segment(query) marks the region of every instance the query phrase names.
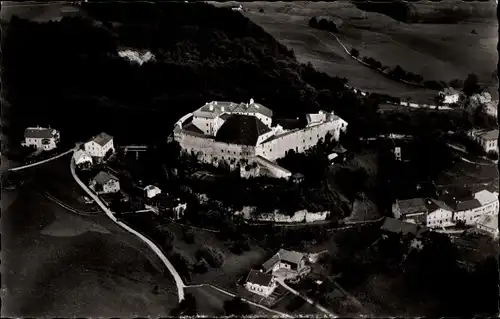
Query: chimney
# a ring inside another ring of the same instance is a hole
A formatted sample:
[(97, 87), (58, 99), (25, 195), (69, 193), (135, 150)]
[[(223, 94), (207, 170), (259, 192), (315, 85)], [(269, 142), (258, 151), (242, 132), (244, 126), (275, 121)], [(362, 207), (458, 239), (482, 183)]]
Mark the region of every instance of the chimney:
[(251, 105), (254, 104), (254, 99), (252, 98), (251, 97), (250, 102)]
[(221, 112), (224, 112), (224, 107), (222, 105), (221, 110)]
[(211, 111), (213, 111), (213, 106), (214, 105), (210, 104), (209, 109)]
[(217, 101), (214, 101), (213, 104), (216, 105), (217, 105)]

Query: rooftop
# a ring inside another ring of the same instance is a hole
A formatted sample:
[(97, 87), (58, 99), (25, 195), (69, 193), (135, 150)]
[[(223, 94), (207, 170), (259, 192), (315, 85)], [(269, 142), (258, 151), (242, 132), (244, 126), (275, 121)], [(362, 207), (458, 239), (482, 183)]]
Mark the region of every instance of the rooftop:
[(278, 254), (274, 254), (271, 258), (266, 261), (262, 266), (264, 270), (265, 271), (267, 272), (269, 270), (277, 263), (280, 261), (280, 258)]
[(296, 264), (298, 265), (301, 260), (305, 257), (302, 253), (294, 251), (289, 251), (284, 249), (280, 249), (277, 254), (279, 255), (281, 261), (285, 261), (291, 263)]
[(397, 201), (397, 205), (398, 205), (402, 215), (403, 215), (427, 211), (427, 207), (424, 199), (422, 198), (413, 198), (415, 199), (399, 200)]
[(91, 139), (91, 141), (93, 141), (98, 144), (102, 146), (106, 145), (109, 141), (113, 139), (114, 138), (110, 135), (104, 132), (102, 132)]
[(78, 161), (81, 157), (86, 155), (86, 156), (90, 157), (90, 155), (88, 155), (85, 151), (80, 149), (81, 150), (76, 151), (73, 155), (73, 159), (74, 157), (75, 161)]
[(257, 117), (244, 115), (231, 115), (218, 130), (214, 140), (232, 144), (249, 145), (256, 145), (259, 136), (270, 131), (269, 127), (262, 122)]
[(256, 284), (262, 286), (268, 286), (271, 284), (273, 276), (259, 271), (254, 270), (250, 270), (250, 271), (246, 279), (246, 282)]
[(445, 88), (441, 91), (439, 93), (447, 95), (454, 95), (459, 93), (454, 89), (450, 87), (446, 88)]
[(40, 139), (46, 138), (50, 138), (54, 137), (57, 132), (56, 130), (51, 128), (35, 127), (25, 128), (24, 137), (27, 138), (42, 138)]
[(498, 194), (493, 193), (487, 190), (482, 190), (474, 194), (475, 199), (477, 199), (480, 203), (483, 206), (491, 203), (497, 200), (498, 200)]
[(255, 103), (252, 98), (249, 103), (237, 103), (222, 101), (214, 101), (207, 103), (203, 106), (194, 112), (193, 115), (199, 117), (214, 118), (220, 115), (225, 112), (236, 112), (253, 114), (258, 113), (271, 118), (273, 114), (272, 110), (258, 103)]
[(115, 180), (118, 181), (119, 179), (115, 176), (111, 174), (104, 171), (100, 171), (94, 178), (94, 181), (98, 184), (103, 185), (107, 183), (107, 182), (111, 180)]
[(416, 236), (428, 229), (425, 227), (420, 227), (419, 225), (402, 221), (394, 218), (386, 217), (382, 226), (381, 230), (393, 233), (400, 233), (404, 235), (412, 234)]
[(480, 132), (477, 133), (477, 136), (481, 137), (484, 140), (494, 140), (498, 139), (499, 134), (499, 130), (497, 129), (493, 130)]

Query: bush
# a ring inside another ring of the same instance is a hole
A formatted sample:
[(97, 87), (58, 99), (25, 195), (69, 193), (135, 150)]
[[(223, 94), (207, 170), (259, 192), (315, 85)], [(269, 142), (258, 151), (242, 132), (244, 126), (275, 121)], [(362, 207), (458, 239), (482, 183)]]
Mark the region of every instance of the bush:
[(219, 249), (215, 248), (206, 245), (202, 245), (197, 251), (196, 253), (196, 257), (199, 261), (202, 257), (203, 258), (207, 261), (210, 266), (216, 268), (221, 267), (224, 262), (224, 255)]
[(198, 273), (202, 274), (207, 272), (209, 268), (209, 265), (207, 261), (203, 258), (200, 258), (197, 263), (194, 265), (193, 270)]
[(184, 228), (183, 231), (183, 239), (186, 243), (191, 244), (195, 243), (195, 239), (194, 232), (189, 228)]
[(170, 253), (169, 259), (174, 267), (179, 271), (180, 275), (184, 277), (188, 280), (190, 280), (190, 276), (189, 271), (194, 268), (193, 267), (193, 261), (189, 257), (178, 251), (177, 251)]
[(357, 49), (353, 48), (352, 48), (350, 52), (353, 57), (358, 58), (359, 56), (359, 51)]
[(264, 9), (263, 8), (259, 8), (259, 13), (263, 13), (264, 11)]

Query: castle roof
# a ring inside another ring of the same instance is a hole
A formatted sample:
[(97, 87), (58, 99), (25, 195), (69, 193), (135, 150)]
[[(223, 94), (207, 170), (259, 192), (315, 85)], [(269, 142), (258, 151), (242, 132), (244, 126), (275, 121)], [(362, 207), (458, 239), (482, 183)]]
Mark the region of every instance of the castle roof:
[(262, 122), (257, 117), (245, 115), (240, 115), (234, 114), (229, 117), (219, 129), (215, 137), (216, 141), (233, 144), (248, 145), (256, 145), (259, 136), (270, 131), (269, 127)]

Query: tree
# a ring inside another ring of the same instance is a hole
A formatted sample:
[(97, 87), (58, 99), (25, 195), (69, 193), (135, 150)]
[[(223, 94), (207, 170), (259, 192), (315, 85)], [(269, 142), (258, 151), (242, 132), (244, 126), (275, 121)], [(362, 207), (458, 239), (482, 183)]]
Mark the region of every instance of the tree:
[(198, 261), (194, 266), (193, 270), (198, 273), (203, 273), (207, 272), (210, 266), (209, 265), (207, 261), (203, 258), (202, 258), (198, 260)]
[(174, 242), (175, 242), (175, 235), (168, 229), (166, 225), (158, 225), (156, 228), (159, 236), (162, 238), (163, 244), (163, 248), (167, 250), (168, 251), (172, 250)]
[(360, 57), (359, 56), (359, 52), (356, 48), (352, 48), (351, 51), (351, 55), (356, 58)]
[(243, 302), (241, 298), (239, 297), (234, 297), (233, 299), (225, 301), (223, 305), (224, 311), (227, 316), (244, 316), (252, 314), (250, 307), (247, 303)]
[(264, 9), (263, 8), (259, 8), (258, 12), (259, 10), (259, 13), (263, 13), (264, 11)]
[(459, 79), (454, 79), (450, 81), (449, 85), (453, 88), (458, 89), (462, 89), (464, 84), (464, 81)]
[(318, 26), (318, 22), (316, 17), (311, 17), (313, 18), (310, 18), (309, 22), (309, 26), (315, 28), (319, 27)]
[(479, 93), (481, 89), (478, 83), (478, 76), (472, 73), (467, 76), (467, 78), (464, 82), (463, 89), (464, 94), (468, 97), (472, 96), (474, 94)]
[(183, 239), (186, 243), (191, 244), (193, 244), (195, 241), (194, 232), (189, 228), (184, 228), (183, 231)]
[(224, 254), (219, 250), (221, 249), (211, 247), (207, 245), (202, 245), (196, 252), (196, 257), (198, 260), (202, 258), (203, 258), (207, 261), (210, 266), (217, 268), (221, 266), (224, 262)]

